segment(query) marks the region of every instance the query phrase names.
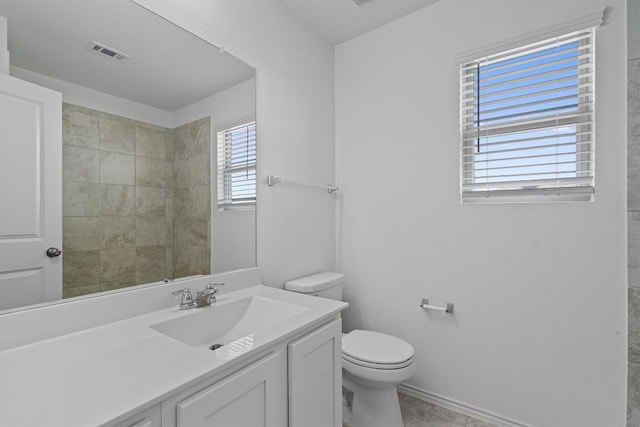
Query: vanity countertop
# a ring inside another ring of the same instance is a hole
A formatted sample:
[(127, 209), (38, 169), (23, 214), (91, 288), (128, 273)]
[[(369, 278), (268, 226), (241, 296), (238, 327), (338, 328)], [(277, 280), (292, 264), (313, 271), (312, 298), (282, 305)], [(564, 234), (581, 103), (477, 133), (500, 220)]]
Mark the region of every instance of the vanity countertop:
[(219, 295), (217, 305), (248, 296), (256, 296), (288, 302), (305, 307), (300, 313), (252, 335), (250, 344), (243, 342), (233, 347), (233, 351), (222, 348), (213, 352), (201, 347), (192, 347), (154, 330), (151, 326), (171, 319), (189, 315), (199, 310), (216, 310), (216, 306), (180, 311), (177, 304), (173, 307), (0, 352), (0, 426), (77, 426), (100, 425), (162, 400), (181, 388), (223, 371), (282, 340), (335, 316), (348, 305), (343, 302), (317, 298), (260, 285)]

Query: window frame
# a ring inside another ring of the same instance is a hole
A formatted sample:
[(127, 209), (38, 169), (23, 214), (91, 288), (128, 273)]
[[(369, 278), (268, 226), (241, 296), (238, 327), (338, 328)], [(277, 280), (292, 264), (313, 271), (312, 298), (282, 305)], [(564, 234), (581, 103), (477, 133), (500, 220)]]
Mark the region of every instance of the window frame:
[[(531, 45), (573, 33), (591, 31), (588, 40), (582, 40), (576, 49), (580, 51), (585, 43), (590, 43), (592, 50), (590, 54), (595, 57), (597, 27), (602, 24), (604, 7), (585, 12), (582, 16), (516, 37), (509, 41), (464, 52), (455, 56), (455, 62), (460, 68), (460, 140), (459, 154), (460, 198), (461, 203), (494, 203), (565, 201), (575, 201), (592, 200), (595, 189), (595, 76), (589, 84), (592, 90), (591, 94), (585, 97), (579, 90), (576, 96), (579, 101), (575, 112), (569, 112), (564, 116), (579, 116), (585, 104), (591, 107), (588, 132), (592, 135), (591, 140), (586, 141), (583, 132), (585, 124), (570, 117), (566, 119), (560, 114), (543, 118), (542, 122), (551, 123), (553, 128), (568, 123), (576, 126), (575, 147), (582, 147), (575, 150), (575, 163), (579, 165), (576, 171), (576, 181), (580, 181), (581, 185), (544, 185), (526, 186), (526, 180), (520, 177), (512, 178), (510, 184), (500, 184), (492, 183), (491, 173), (499, 168), (492, 165), (487, 166), (487, 183), (476, 184), (475, 168), (471, 167), (477, 157), (471, 154), (469, 138), (465, 140), (465, 131), (469, 137), (469, 128), (465, 128), (469, 121), (465, 122), (465, 103), (468, 99), (463, 92), (464, 84), (469, 82), (470, 73), (464, 74), (465, 67), (483, 60), (499, 58), (501, 54), (522, 49)], [(507, 123), (506, 127), (494, 133), (504, 135), (516, 130), (520, 130), (524, 140), (531, 138), (522, 131), (528, 129), (540, 131), (544, 127), (526, 125), (520, 129), (516, 123), (513, 127)], [(589, 66), (588, 74), (595, 75), (595, 63)], [(475, 184), (477, 188), (484, 185), (486, 190), (469, 190)], [(485, 161), (495, 161), (499, 156), (492, 159), (489, 154), (484, 157)], [(575, 69), (580, 69), (583, 65), (578, 62)], [(523, 162), (530, 161), (523, 158)], [(566, 136), (573, 135), (567, 132)], [(575, 78), (580, 79), (580, 74)], [(502, 178), (506, 181), (510, 178)], [(585, 174), (588, 169), (590, 173)]]
[[(231, 125), (222, 126), (218, 127), (215, 133), (216, 137), (216, 153), (217, 155), (215, 164), (217, 181), (216, 186), (216, 206), (218, 211), (245, 210), (255, 210), (257, 198), (257, 130), (255, 117), (238, 121)], [(249, 137), (246, 146), (247, 152), (252, 152), (252, 155), (248, 154), (243, 164), (235, 165), (230, 165), (228, 160), (235, 156), (231, 145), (225, 142), (229, 133), (243, 128), (253, 128), (253, 141)], [(234, 199), (233, 192), (234, 185), (231, 179), (231, 174), (237, 172), (253, 172), (253, 191), (252, 198), (246, 200), (238, 199)], [(248, 160), (253, 156), (253, 161)]]

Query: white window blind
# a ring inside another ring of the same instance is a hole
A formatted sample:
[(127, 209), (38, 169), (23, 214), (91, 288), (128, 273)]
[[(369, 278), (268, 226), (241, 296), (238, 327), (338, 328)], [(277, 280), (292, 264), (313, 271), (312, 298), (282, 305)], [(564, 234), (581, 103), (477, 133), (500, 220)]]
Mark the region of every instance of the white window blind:
[(255, 204), (256, 196), (256, 125), (254, 121), (249, 123), (234, 127), (217, 133), (217, 168), (218, 172), (217, 189), (218, 208), (224, 209), (232, 207), (247, 206)]
[(463, 202), (506, 200), (501, 195), (519, 198), (557, 196), (564, 200), (590, 200), (594, 191), (594, 73), (595, 69), (594, 28), (566, 34), (462, 63), (461, 68), (461, 189)]

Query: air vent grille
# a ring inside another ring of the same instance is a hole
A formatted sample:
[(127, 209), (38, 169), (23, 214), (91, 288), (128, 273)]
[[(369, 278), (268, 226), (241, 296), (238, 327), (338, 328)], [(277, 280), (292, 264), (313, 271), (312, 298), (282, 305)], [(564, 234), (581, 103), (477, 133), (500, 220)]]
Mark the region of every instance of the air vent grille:
[(124, 62), (130, 58), (130, 55), (127, 54), (97, 42), (91, 41), (85, 45), (85, 48), (90, 51), (94, 52), (117, 62)]

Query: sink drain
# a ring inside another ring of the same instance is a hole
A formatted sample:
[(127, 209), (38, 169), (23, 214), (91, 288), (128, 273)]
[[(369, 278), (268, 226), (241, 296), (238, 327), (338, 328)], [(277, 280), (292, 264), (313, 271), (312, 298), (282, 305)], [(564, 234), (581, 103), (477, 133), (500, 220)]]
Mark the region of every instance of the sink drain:
[(209, 349), (213, 351), (214, 350), (216, 350), (222, 347), (224, 345), (222, 344), (215, 344), (209, 347)]

